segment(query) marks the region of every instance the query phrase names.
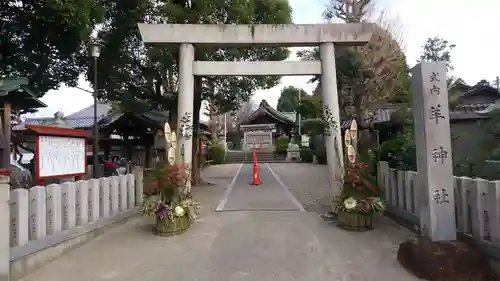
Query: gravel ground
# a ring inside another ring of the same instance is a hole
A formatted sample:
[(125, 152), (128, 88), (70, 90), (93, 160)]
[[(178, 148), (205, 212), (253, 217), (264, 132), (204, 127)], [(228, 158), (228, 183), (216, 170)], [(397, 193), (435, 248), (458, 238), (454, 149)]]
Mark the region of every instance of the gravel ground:
[(331, 203), (333, 198), (332, 191), (328, 185), (328, 176), (327, 165), (318, 165), (307, 163), (270, 163), (268, 164), (275, 173), (279, 176), (281, 180), (308, 212), (316, 212), (322, 214), (327, 213), (331, 211)]

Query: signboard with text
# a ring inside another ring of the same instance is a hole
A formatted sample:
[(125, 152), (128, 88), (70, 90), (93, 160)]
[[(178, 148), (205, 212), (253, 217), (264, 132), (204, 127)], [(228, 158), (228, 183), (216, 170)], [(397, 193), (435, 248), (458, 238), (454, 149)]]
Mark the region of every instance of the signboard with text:
[(38, 169), (37, 174), (39, 179), (82, 175), (86, 173), (86, 141), (84, 138), (49, 136), (38, 136), (37, 139), (37, 151), (36, 149), (38, 164), (37, 162)]

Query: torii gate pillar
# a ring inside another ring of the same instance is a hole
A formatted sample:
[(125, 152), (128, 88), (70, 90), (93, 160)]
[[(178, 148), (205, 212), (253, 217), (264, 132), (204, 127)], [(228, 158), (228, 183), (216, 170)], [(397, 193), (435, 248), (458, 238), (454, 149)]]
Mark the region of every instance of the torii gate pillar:
[[(306, 25), (294, 24), (272, 25), (267, 24), (251, 25), (183, 24), (144, 24), (138, 23), (139, 28), (143, 41), (148, 44), (180, 45), (179, 76), (178, 119), (179, 137), (177, 149), (177, 160), (191, 168), (192, 151), (194, 84), (194, 76), (258, 76), (273, 75), (277, 76), (288, 75), (322, 75), (322, 93), (325, 107), (324, 112), (329, 120), (333, 119), (336, 124), (329, 124), (328, 133), (325, 138), (331, 188), (337, 194), (342, 186), (343, 170), (343, 157), (336, 74), (334, 44), (353, 46), (363, 45), (371, 38), (373, 28), (371, 24), (352, 23), (348, 24), (310, 24)], [(321, 61), (262, 61), (256, 62), (234, 61), (194, 61), (194, 45), (229, 47), (253, 46), (257, 45), (291, 47), (320, 46)]]

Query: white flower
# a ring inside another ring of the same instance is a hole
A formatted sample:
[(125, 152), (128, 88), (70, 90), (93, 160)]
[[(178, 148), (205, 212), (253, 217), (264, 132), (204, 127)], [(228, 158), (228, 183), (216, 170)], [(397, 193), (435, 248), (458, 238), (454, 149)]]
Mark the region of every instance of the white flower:
[(174, 209), (174, 213), (177, 217), (181, 217), (185, 215), (185, 210), (180, 206), (176, 206)]
[(350, 197), (344, 200), (344, 207), (347, 209), (354, 209), (357, 205), (357, 201), (352, 197)]

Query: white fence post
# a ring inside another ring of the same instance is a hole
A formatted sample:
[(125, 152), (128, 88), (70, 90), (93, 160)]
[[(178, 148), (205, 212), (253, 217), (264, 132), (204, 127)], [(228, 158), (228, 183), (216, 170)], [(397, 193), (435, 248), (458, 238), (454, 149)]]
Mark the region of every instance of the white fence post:
[(390, 169), (386, 169), (383, 174), (384, 186), (385, 186), (384, 191), (384, 195), (386, 203), (390, 206), (391, 204), (391, 188), (390, 173)]
[(397, 207), (398, 202), (398, 198), (397, 194), (398, 190), (397, 171), (396, 169), (389, 169), (389, 177), (391, 189), (390, 190), (391, 206), (393, 207)]
[(11, 227), (10, 243), (11, 247), (25, 245), (29, 240), (29, 193), (27, 189), (18, 188), (11, 191), (10, 196), (11, 203), (10, 207)]
[(132, 174), (127, 174), (127, 183), (128, 205), (128, 209), (132, 209), (134, 207), (135, 201), (135, 182), (134, 175)]
[(44, 238), (46, 235), (46, 192), (45, 187), (41, 186), (36, 186), (31, 188), (29, 192), (30, 208), (30, 240), (38, 240)]
[(110, 213), (110, 179), (106, 177), (104, 178), (100, 178), (99, 180), (100, 192), (99, 201), (100, 217), (102, 218), (109, 217)]
[(127, 190), (127, 176), (125, 175), (120, 175), (119, 177), (118, 175), (119, 187), (119, 211), (122, 212), (126, 210), (127, 210), (127, 197), (128, 199)]
[(411, 171), (411, 181), (413, 188), (413, 195), (412, 197), (415, 215), (420, 216), (420, 204), (419, 197), (421, 193), (419, 192), (418, 185), (418, 173), (414, 171)]
[(76, 224), (79, 225), (83, 225), (87, 223), (88, 223), (89, 216), (88, 218), (89, 211), (88, 210), (89, 206), (88, 201), (89, 191), (87, 181), (80, 181), (76, 182)]
[(479, 240), (483, 240), (485, 236), (485, 212), (484, 199), (487, 194), (488, 182), (484, 179), (479, 178), (474, 180), (475, 185), (471, 194), (472, 200), (471, 204), (472, 210), (472, 229), (473, 237)]
[(76, 195), (75, 184), (72, 182), (68, 182), (61, 184), (62, 188), (62, 197), (63, 219), (63, 229), (68, 230), (74, 228), (76, 224)]
[(461, 195), (461, 199), (462, 215), (462, 229), (464, 233), (472, 233), (472, 228), (471, 221), (472, 217), (471, 204), (471, 192), (473, 188), (474, 184), (474, 180), (470, 178), (466, 177), (461, 177), (461, 189), (460, 193)]
[(489, 182), (488, 189), (487, 203), (488, 207), (489, 221), (491, 226), (490, 229), (490, 234), (491, 240), (495, 246), (500, 247), (500, 181), (498, 180)]
[(389, 168), (389, 166), (388, 162), (384, 161), (378, 161), (377, 164), (377, 180), (378, 188), (385, 192), (386, 190), (386, 185), (385, 176), (386, 172)]
[(413, 174), (409, 171), (404, 171), (404, 191), (405, 197), (404, 195), (405, 206), (405, 210), (413, 214), (414, 214), (415, 210), (413, 203), (413, 199), (415, 195), (414, 190), (414, 186), (412, 181), (413, 179)]
[(62, 194), (61, 185), (57, 184), (51, 184), (46, 187), (46, 207), (47, 235), (52, 235), (58, 233), (62, 231)]
[(119, 187), (118, 178), (117, 176), (113, 176), (111, 177), (110, 178), (110, 197), (111, 211), (111, 215), (116, 215), (114, 214), (118, 213), (119, 207), (119, 197), (118, 192), (119, 194)]
[(405, 196), (407, 196), (405, 193), (405, 171), (399, 170), (396, 171), (397, 193), (397, 207), (403, 210), (407, 210), (407, 208), (405, 205)]
[(89, 193), (88, 201), (89, 215), (89, 222), (94, 222), (98, 220), (99, 218), (99, 183), (97, 179), (91, 179), (87, 181)]
[(134, 167), (133, 172), (135, 180), (135, 202), (136, 206), (138, 206), (142, 205), (144, 196), (143, 193), (143, 189), (144, 171), (142, 167), (138, 166)]

